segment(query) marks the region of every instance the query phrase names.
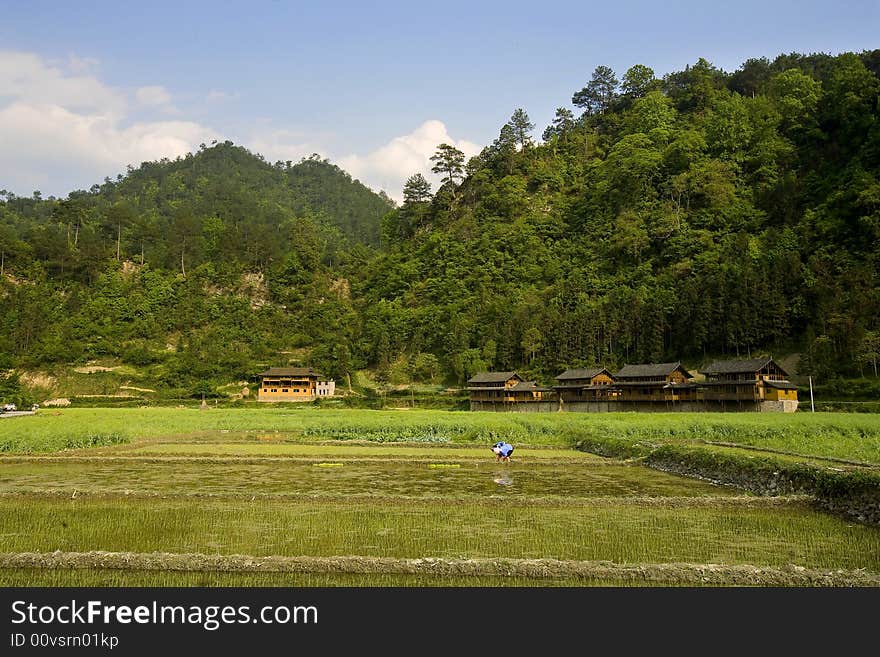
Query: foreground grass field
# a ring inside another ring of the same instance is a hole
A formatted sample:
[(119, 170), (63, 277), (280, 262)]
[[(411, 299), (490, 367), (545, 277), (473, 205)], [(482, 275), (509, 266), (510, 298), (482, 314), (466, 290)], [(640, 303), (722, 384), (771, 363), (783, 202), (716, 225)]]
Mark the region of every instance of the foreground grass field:
[(238, 409), (154, 408), (109, 409), (93, 408), (53, 410), (43, 408), (35, 417), (0, 419), (0, 452), (48, 452), (74, 448), (125, 443), (135, 439), (184, 437), (187, 442), (201, 437), (213, 441), (222, 432), (246, 435), (256, 441), (258, 435), (276, 434), (281, 440), (345, 440), (441, 444), (450, 443), (481, 443), (502, 439), (537, 446), (572, 446), (577, 439), (612, 436), (636, 441), (667, 442), (676, 444), (724, 442), (802, 455), (859, 461), (880, 465), (880, 415), (866, 414), (805, 413), (788, 414), (760, 413), (545, 413), (540, 414), (403, 410), (399, 411), (335, 410), (303, 407)]
[(612, 561), (626, 563), (680, 562), (858, 569), (880, 572), (880, 531), (832, 518), (796, 501), (782, 507), (726, 504), (720, 506), (659, 504), (644, 508), (611, 499), (595, 500), (585, 505), (505, 504), (503, 499), (478, 500), (469, 504), (441, 504), (409, 500), (402, 504), (360, 500), (355, 504), (344, 501), (238, 501), (206, 499), (195, 505), (188, 499), (124, 499), (112, 498), (75, 500), (0, 499), (5, 552), (116, 552), (226, 555), (334, 557), (352, 555), (367, 557), (465, 559), (554, 559), (562, 561)]
[[(583, 436), (606, 436), (632, 444), (664, 444), (751, 454), (758, 448), (775, 457), (835, 470), (851, 467), (871, 472), (880, 461), (880, 423), (874, 416), (688, 414), (542, 415), (407, 411), (334, 411), (307, 409), (149, 409), (71, 409), (0, 421), (0, 555), (0, 585), (492, 586), (681, 585), (880, 585), (880, 529), (823, 513), (804, 495), (766, 497), (646, 468), (638, 462), (604, 458), (571, 449)], [(517, 446), (511, 464), (496, 464), (487, 446), (502, 437)]]

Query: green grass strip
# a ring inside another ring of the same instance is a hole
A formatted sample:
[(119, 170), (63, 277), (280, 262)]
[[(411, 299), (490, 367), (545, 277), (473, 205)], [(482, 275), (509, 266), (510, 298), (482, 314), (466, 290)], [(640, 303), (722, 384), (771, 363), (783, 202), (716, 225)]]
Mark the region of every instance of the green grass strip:
[(296, 501), (171, 498), (56, 499), (25, 497), (0, 497), (0, 552), (154, 552), (332, 557), (350, 555), (410, 559), (428, 556), (440, 558), (499, 558), (650, 563), (671, 562), (741, 564), (782, 567), (791, 564), (814, 569), (864, 569), (880, 573), (880, 529), (847, 522), (801, 504), (750, 507), (717, 505), (677, 508), (607, 503), (581, 506), (520, 504), (500, 498), (485, 498), (478, 503), (451, 504), (446, 500), (408, 500), (401, 504), (387, 504), (384, 500)]
[(565, 447), (579, 439), (602, 440), (611, 437), (648, 444), (691, 444), (701, 441), (717, 441), (767, 448), (818, 457), (828, 457), (880, 464), (880, 414), (816, 413), (503, 413), (425, 410), (401, 412), (345, 409), (285, 408), (213, 409), (154, 408), (98, 408), (42, 409), (34, 416), (15, 418), (0, 423), (0, 452), (45, 452), (191, 434), (241, 436), (297, 440), (332, 440), (365, 441), (378, 444), (405, 441), (413, 443), (485, 445), (504, 439), (522, 448), (526, 446)]

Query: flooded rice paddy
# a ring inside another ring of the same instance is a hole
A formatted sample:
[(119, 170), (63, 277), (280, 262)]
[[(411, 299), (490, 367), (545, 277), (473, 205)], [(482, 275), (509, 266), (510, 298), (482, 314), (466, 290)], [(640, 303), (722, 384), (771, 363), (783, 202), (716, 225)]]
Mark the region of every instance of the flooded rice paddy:
[(11, 459), (0, 461), (0, 493), (59, 492), (183, 494), (336, 495), (371, 495), (389, 497), (480, 497), (494, 494), (514, 498), (542, 497), (581, 498), (616, 496), (699, 496), (730, 495), (732, 490), (703, 482), (689, 480), (631, 464), (607, 463), (597, 459), (573, 459), (568, 462), (553, 460), (496, 464), (491, 458), (454, 460), (444, 453), (441, 458), (412, 461), (401, 458), (377, 459), (359, 458), (329, 461), (283, 459), (264, 462), (237, 459), (187, 460), (114, 459), (18, 461)]
[[(100, 566), (66, 566), (64, 560), (117, 559), (138, 583), (239, 581), (263, 586), (268, 582), (297, 581), (322, 585), (360, 581), (365, 585), (477, 585), (481, 582), (590, 585), (626, 582), (649, 583), (749, 582), (750, 575), (716, 568), (768, 568), (754, 582), (823, 582), (826, 575), (812, 569), (827, 569), (848, 584), (868, 575), (880, 583), (880, 531), (819, 512), (804, 498), (762, 498), (708, 482), (673, 475), (628, 462), (546, 445), (518, 445), (511, 463), (497, 463), (487, 445), (307, 443), (273, 435), (263, 438), (225, 434), (140, 440), (129, 444), (43, 455), (11, 455), (0, 458), (0, 584), (69, 585), (126, 579), (100, 575)], [(230, 573), (252, 558), (314, 559), (295, 573)], [(453, 560), (449, 574), (411, 572), (403, 560)], [(522, 559), (508, 579), (495, 560)], [(161, 569), (162, 559), (173, 561), (174, 579)], [(16, 566), (21, 555), (31, 555), (27, 566)], [(204, 559), (213, 555), (221, 561), (205, 566)], [(552, 560), (553, 565), (534, 566), (535, 561)], [(711, 580), (699, 569), (714, 568)]]

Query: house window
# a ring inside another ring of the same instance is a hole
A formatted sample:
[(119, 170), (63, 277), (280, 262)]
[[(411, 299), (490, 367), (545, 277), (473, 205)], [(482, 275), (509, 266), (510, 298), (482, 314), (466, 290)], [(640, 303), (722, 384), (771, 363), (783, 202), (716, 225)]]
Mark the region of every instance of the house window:
[(269, 391), (268, 390), (267, 388), (263, 388), (263, 390), (262, 390), (264, 393)]
[(283, 394), (284, 393), (286, 393), (289, 391), (287, 390), (289, 389), (286, 388), (282, 389)]
[(273, 389), (275, 388), (271, 389), (272, 394), (273, 393), (276, 393), (277, 391), (277, 389)]

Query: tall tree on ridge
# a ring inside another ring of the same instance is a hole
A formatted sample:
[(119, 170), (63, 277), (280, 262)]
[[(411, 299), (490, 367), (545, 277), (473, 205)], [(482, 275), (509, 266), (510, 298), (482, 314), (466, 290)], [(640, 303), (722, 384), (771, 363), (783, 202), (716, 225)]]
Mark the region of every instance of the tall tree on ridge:
[(657, 87), (660, 83), (655, 78), (654, 70), (642, 64), (636, 64), (626, 71), (622, 79), (621, 89), (625, 95), (633, 99), (642, 97)]
[(436, 163), (432, 168), (433, 173), (441, 174), (441, 181), (443, 184), (450, 183), (453, 187), (453, 199), (456, 180), (464, 179), (463, 168), (465, 160), (465, 156), (463, 152), (451, 145), (443, 143), (438, 146), (434, 155), (429, 158)]
[(499, 137), (492, 142), (491, 149), (500, 162), (504, 162), (504, 169), (507, 175), (513, 174), (517, 140), (514, 129), (510, 122), (503, 125), (500, 131)]
[(556, 111), (555, 116), (550, 126), (545, 129), (542, 135), (543, 141), (548, 141), (555, 136), (561, 137), (573, 127), (574, 123), (574, 115), (568, 108), (559, 107)]
[(430, 183), (424, 177), (421, 173), (416, 173), (407, 179), (403, 188), (404, 205), (410, 205), (429, 201), (431, 197)]
[(616, 97), (618, 82), (613, 70), (606, 66), (598, 66), (594, 71), (590, 82), (582, 89), (574, 94), (572, 98), (572, 104), (585, 110), (586, 115), (592, 115), (606, 111), (611, 105)]
[(410, 236), (419, 228), (423, 226), (428, 214), (428, 206), (432, 197), (430, 184), (421, 173), (417, 173), (407, 179), (403, 189), (404, 202), (397, 214), (399, 222), (398, 227), (398, 232), (402, 237)]
[(535, 126), (530, 120), (529, 116), (524, 109), (519, 108), (514, 111), (509, 122), (514, 134), (515, 140), (523, 149), (532, 143), (530, 135)]

